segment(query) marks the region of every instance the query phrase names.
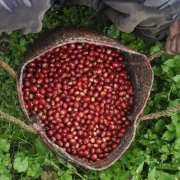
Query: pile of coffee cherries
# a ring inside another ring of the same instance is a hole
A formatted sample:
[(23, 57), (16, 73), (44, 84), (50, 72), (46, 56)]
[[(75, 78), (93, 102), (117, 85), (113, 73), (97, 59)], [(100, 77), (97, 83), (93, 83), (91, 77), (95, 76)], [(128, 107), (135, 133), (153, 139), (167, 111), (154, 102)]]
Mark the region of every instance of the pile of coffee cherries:
[(133, 104), (133, 89), (126, 71), (122, 56), (120, 52), (113, 48), (85, 43), (72, 43), (55, 48), (36, 58), (27, 65), (23, 73), (23, 84), (22, 88), (25, 107), (30, 117), (37, 115), (42, 127), (46, 132), (49, 139), (65, 150), (69, 154), (80, 157), (84, 160), (93, 161), (97, 161), (106, 158), (120, 143), (123, 136), (127, 131), (128, 126), (132, 123), (126, 118)]

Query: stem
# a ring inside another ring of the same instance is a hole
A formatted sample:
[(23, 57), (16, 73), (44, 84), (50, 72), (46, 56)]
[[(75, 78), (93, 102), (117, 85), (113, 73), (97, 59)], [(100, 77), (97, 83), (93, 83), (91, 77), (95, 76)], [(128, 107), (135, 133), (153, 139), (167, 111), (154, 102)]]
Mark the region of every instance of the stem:
[(24, 129), (28, 131), (29, 132), (34, 133), (32, 134), (37, 134), (37, 131), (32, 127), (28, 125), (22, 121), (12, 116), (11, 116), (8, 114), (1, 111), (0, 112), (0, 118), (1, 118), (7, 121), (12, 122)]
[(160, 50), (156, 52), (151, 55), (149, 59), (151, 60), (149, 61), (151, 61), (160, 56), (162, 56), (160, 55), (167, 53), (163, 50)]
[(16, 78), (16, 72), (7, 64), (2, 60), (0, 58), (0, 67), (1, 67), (5, 70), (14, 78)]
[(139, 116), (141, 117), (139, 118), (137, 123), (139, 123), (141, 121), (153, 119), (156, 119), (160, 117), (169, 116), (173, 113), (180, 112), (180, 104), (177, 105), (177, 106), (170, 108), (169, 108), (166, 110), (161, 111), (159, 112), (146, 115)]

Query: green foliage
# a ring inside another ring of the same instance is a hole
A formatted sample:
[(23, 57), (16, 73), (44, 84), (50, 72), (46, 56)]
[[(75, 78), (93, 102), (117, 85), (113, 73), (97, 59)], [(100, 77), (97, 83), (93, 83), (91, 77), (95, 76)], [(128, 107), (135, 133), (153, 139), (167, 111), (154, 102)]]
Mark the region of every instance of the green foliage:
[(18, 152), (17, 154), (16, 152), (14, 159), (13, 168), (20, 173), (23, 172), (25, 172), (28, 168), (28, 157), (25, 156), (23, 152)]
[[(52, 179), (69, 180), (73, 179), (106, 180), (125, 180), (129, 179), (138, 180), (174, 180), (180, 178), (179, 170), (180, 160), (180, 114), (172, 114), (172, 116), (150, 121), (140, 123), (136, 136), (132, 144), (120, 160), (109, 168), (101, 172), (91, 171), (65, 161), (61, 158), (56, 156), (35, 136), (26, 132), (13, 124), (0, 121), (0, 180), (8, 180), (15, 179), (19, 180), (34, 179)], [(119, 32), (114, 25), (110, 25), (108, 21), (101, 12), (97, 16), (93, 17), (95, 12), (91, 9), (86, 7), (70, 6), (63, 8), (59, 6), (54, 6), (47, 13), (43, 23), (43, 29), (41, 33), (25, 35), (15, 32), (10, 35), (5, 35), (9, 48), (0, 53), (4, 60), (12, 66), (17, 71), (21, 63), (22, 59), (28, 48), (41, 34), (57, 27), (82, 26), (95, 29), (112, 37), (140, 52), (145, 54), (150, 55), (159, 50), (164, 46), (164, 42), (148, 43), (132, 34)], [(144, 111), (145, 114), (162, 110), (180, 103), (180, 55), (174, 56), (164, 55), (152, 61), (155, 78), (150, 98)], [(26, 121), (26, 118), (22, 112), (19, 105), (15, 82), (4, 70), (0, 69), (0, 109)]]
[(8, 180), (12, 179), (12, 175), (10, 173), (11, 165), (12, 167), (10, 155), (9, 153), (10, 145), (6, 139), (4, 139), (0, 138), (0, 163), (1, 161), (0, 166), (0, 180)]

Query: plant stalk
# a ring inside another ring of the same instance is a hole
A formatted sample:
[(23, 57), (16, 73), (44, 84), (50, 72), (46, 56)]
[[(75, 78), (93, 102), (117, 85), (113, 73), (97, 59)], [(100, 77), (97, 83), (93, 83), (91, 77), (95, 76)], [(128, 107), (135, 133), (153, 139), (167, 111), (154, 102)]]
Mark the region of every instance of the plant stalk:
[(0, 112), (0, 118), (2, 118), (4, 120), (15, 123), (15, 124), (28, 131), (29, 132), (34, 133), (32, 134), (37, 134), (37, 130), (31, 126), (29, 125), (28, 125), (22, 121), (12, 116), (11, 116), (8, 114), (1, 111)]
[(1, 67), (5, 70), (14, 78), (16, 78), (16, 72), (7, 64), (2, 60), (0, 58), (0, 67)]
[(139, 117), (138, 122), (138, 124), (141, 120), (142, 121), (148, 120), (155, 119), (162, 117), (169, 116), (173, 113), (180, 112), (180, 104), (177, 105), (177, 106), (166, 109), (168, 110), (159, 111), (161, 112), (152, 113), (147, 115), (143, 115)]

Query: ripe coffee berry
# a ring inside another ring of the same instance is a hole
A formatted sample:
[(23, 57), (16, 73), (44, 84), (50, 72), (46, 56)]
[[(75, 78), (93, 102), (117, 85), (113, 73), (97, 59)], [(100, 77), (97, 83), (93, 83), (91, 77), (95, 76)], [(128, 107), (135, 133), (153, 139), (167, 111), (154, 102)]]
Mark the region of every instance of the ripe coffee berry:
[(122, 137), (126, 134), (131, 123), (126, 117), (130, 110), (133, 104), (133, 90), (123, 62), (123, 58), (121, 54), (118, 50), (104, 46), (100, 46), (86, 43), (73, 43), (57, 47), (35, 59), (27, 65), (24, 71), (23, 90), (23, 96), (26, 108), (30, 116), (37, 115), (43, 128), (50, 140), (62, 148), (68, 153), (74, 156), (78, 156), (89, 161), (97, 161), (106, 158), (118, 145), (121, 141)]

